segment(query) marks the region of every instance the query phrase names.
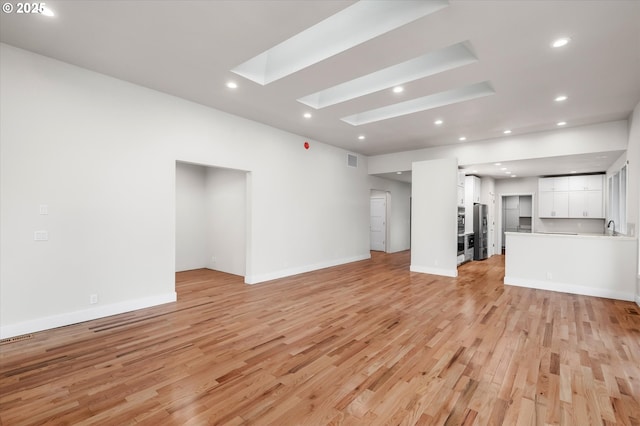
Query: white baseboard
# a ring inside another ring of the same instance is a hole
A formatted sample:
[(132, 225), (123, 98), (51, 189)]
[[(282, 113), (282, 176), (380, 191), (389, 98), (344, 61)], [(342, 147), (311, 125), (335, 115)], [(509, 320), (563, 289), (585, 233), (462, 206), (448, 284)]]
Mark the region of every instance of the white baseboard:
[(458, 275), (457, 269), (449, 270), (451, 269), (438, 268), (428, 267), (416, 265), (410, 265), (410, 271), (428, 274), (444, 276), (451, 277), (457, 277)]
[(516, 277), (505, 276), (504, 280), (504, 284), (508, 285), (560, 292), (606, 298), (629, 301), (634, 301), (634, 296), (633, 292), (625, 292), (603, 288), (598, 288), (582, 286), (573, 284), (545, 281), (518, 278)]
[(637, 295), (635, 299), (636, 304), (640, 307), (640, 295)]
[(245, 275), (245, 284), (254, 284), (286, 277), (317, 270), (340, 265), (357, 261), (366, 260), (371, 258), (370, 252), (365, 255), (355, 256), (347, 258), (336, 259), (329, 261), (308, 265), (276, 271), (263, 274), (251, 275)]
[(98, 305), (93, 308), (77, 311), (59, 314), (35, 319), (12, 325), (0, 326), (0, 339), (8, 338), (21, 335), (60, 327), (123, 313), (176, 301), (177, 295), (175, 291), (169, 293), (137, 299), (125, 301), (107, 305)]

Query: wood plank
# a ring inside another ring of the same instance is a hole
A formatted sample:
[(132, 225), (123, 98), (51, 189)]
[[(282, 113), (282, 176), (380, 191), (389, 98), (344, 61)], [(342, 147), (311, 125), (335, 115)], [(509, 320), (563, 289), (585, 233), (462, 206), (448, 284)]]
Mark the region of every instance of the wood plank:
[(640, 309), (633, 303), (507, 286), (503, 286), (504, 256), (463, 264), (456, 279), (409, 272), (410, 252), (387, 254), (374, 252), (371, 259), (277, 280), (255, 286), (244, 285), (240, 277), (205, 269), (175, 274), (178, 302), (42, 332), (0, 347), (0, 425), (63, 424), (330, 424), (334, 425), (405, 424), (640, 425)]

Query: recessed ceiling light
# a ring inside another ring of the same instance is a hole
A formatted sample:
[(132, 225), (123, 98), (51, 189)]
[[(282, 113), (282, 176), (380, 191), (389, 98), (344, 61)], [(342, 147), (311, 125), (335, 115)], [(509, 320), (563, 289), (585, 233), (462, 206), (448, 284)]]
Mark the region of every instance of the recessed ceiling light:
[(236, 83), (232, 81), (228, 82), (227, 82), (226, 86), (231, 89), (236, 89), (238, 87), (237, 83)]
[(508, 169), (506, 167), (502, 167), (502, 168), (500, 169), (504, 171)]
[(311, 113), (307, 112), (303, 114), (303, 117), (308, 119), (311, 118), (312, 114), (311, 116)]
[(439, 119), (433, 122), (435, 123), (433, 124), (437, 125), (441, 125), (443, 124), (443, 120)]
[(561, 122), (557, 122), (557, 126), (564, 126), (568, 123), (564, 121), (559, 121)]
[(498, 162), (493, 164), (496, 166), (500, 166), (502, 164)]
[(571, 39), (567, 37), (563, 37), (563, 38), (556, 39), (552, 44), (551, 46), (554, 48), (557, 48), (562, 47), (566, 45), (570, 42)]
[(513, 178), (517, 177), (517, 175), (511, 175), (511, 178)]
[(404, 91), (404, 88), (401, 86), (397, 86), (393, 88), (393, 92), (396, 93), (400, 93)]
[(512, 173), (509, 171), (505, 171), (505, 174), (509, 175)]
[(565, 95), (561, 95), (557, 96), (554, 100), (557, 102), (562, 102), (568, 99), (569, 98)]
[(403, 173), (401, 171), (397, 171), (396, 173), (397, 175), (401, 175)]
[(472, 170), (472, 173), (476, 173), (479, 171), (475, 170)]
[(467, 138), (465, 136), (461, 136), (460, 138), (459, 136), (459, 141), (465, 141)]
[(45, 6), (43, 6), (40, 13), (45, 16), (50, 17), (54, 17), (55, 15), (55, 13), (50, 9)]
[(359, 136), (358, 137), (359, 140), (364, 140), (365, 138), (365, 136), (363, 135), (361, 135)]
[(575, 170), (573, 170), (569, 173), (574, 174), (578, 172)]
[(508, 129), (506, 130), (504, 130), (503, 133), (506, 134), (510, 134), (512, 131)]

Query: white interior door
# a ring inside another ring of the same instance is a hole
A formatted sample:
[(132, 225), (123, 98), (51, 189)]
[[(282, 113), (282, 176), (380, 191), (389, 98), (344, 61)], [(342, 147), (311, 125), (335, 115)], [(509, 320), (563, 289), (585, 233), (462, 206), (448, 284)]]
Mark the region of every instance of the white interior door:
[(386, 198), (371, 197), (370, 202), (370, 249), (376, 251), (386, 251), (386, 237), (385, 239), (386, 231)]

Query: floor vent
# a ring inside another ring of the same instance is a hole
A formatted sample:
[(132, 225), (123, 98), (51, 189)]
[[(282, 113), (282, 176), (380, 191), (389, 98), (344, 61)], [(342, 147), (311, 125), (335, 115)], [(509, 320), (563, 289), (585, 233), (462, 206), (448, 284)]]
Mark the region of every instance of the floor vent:
[(356, 155), (352, 154), (347, 154), (347, 165), (350, 167), (358, 168), (358, 158)]
[(25, 335), (17, 336), (9, 338), (1, 339), (0, 341), (0, 345), (2, 345), (16, 342), (30, 339), (34, 336), (31, 334), (27, 334)]

